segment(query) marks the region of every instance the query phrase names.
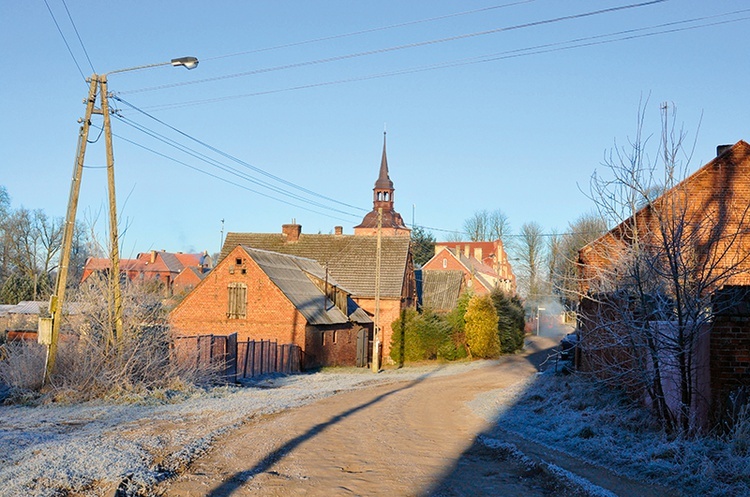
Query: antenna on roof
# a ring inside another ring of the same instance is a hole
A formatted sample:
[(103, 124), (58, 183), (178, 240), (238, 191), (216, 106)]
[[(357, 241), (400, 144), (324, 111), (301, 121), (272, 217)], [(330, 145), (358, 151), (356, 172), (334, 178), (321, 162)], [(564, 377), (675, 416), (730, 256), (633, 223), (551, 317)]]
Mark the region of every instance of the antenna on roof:
[(220, 243), (219, 252), (221, 252), (223, 245), (224, 228), (224, 224), (225, 220), (223, 219), (221, 219)]

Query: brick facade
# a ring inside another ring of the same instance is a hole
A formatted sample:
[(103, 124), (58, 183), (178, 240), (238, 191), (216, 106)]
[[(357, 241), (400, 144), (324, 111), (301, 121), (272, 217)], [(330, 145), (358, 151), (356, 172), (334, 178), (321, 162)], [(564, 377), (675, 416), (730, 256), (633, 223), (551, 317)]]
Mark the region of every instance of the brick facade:
[[(714, 421), (725, 414), (731, 407), (731, 396), (739, 394), (743, 389), (745, 397), (743, 401), (748, 402), (750, 393), (750, 295), (743, 295), (742, 300), (742, 305), (737, 305), (715, 317), (712, 327), (710, 338), (710, 353), (711, 397), (714, 417)], [(742, 401), (741, 398), (734, 401)]]
[[(301, 347), (306, 356), (305, 365), (354, 365), (356, 357), (356, 334), (361, 327), (351, 322), (326, 326), (310, 325), (305, 317), (274, 283), (253, 259), (249, 257), (242, 247), (238, 246), (188, 294), (170, 314), (170, 323), (174, 334), (184, 336), (204, 334), (228, 335), (238, 333), (238, 340), (276, 340), (280, 344), (293, 343)], [(234, 283), (247, 285), (247, 303), (245, 316), (240, 318), (229, 317), (229, 286)]]

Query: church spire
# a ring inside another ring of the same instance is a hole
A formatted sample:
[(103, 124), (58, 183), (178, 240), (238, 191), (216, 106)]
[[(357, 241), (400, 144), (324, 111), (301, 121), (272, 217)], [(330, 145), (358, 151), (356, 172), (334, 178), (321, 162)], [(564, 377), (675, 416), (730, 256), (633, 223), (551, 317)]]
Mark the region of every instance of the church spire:
[(386, 132), (384, 131), (383, 149), (382, 154), (379, 176), (375, 184), (375, 189), (388, 189), (393, 190), (394, 187), (392, 182), (389, 177), (388, 164), (387, 160), (386, 145)]
[(410, 231), (405, 225), (401, 216), (394, 210), (394, 186), (389, 176), (386, 148), (386, 133), (384, 132), (383, 148), (379, 173), (373, 189), (373, 210), (365, 216), (361, 224), (354, 227), (355, 235), (375, 235), (377, 232), (377, 224), (378, 210), (382, 210), (383, 214), (382, 221), (382, 226), (385, 231), (386, 236), (403, 235), (409, 235)]

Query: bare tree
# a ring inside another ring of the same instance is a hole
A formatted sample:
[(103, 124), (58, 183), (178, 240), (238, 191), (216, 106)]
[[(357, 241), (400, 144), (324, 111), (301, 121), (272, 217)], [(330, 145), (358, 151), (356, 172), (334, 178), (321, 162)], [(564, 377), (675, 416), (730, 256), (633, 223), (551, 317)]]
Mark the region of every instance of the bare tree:
[[(687, 432), (693, 429), (700, 393), (696, 382), (701, 366), (697, 360), (696, 351), (700, 342), (706, 339), (712, 307), (716, 311), (717, 293), (722, 286), (733, 283), (738, 275), (747, 270), (750, 254), (741, 241), (750, 215), (748, 203), (733, 193), (731, 186), (740, 179), (736, 168), (726, 167), (715, 176), (716, 184), (703, 183), (702, 188), (718, 187), (725, 193), (699, 199), (686, 178), (692, 152), (685, 145), (686, 131), (675, 126), (675, 111), (662, 105), (661, 134), (653, 157), (648, 154), (650, 138), (643, 135), (645, 104), (639, 107), (637, 133), (625, 148), (616, 147), (607, 155), (604, 165), (609, 174), (608, 178), (592, 176), (591, 195), (602, 216), (615, 222), (616, 227), (603, 237), (585, 247), (580, 254), (583, 269), (582, 289), (588, 290), (583, 303), (585, 320), (582, 346), (590, 367), (617, 385), (646, 393), (666, 430)], [(666, 191), (664, 195), (654, 198), (654, 191)]]
[(524, 223), (521, 229), (520, 235), (514, 247), (515, 254), (518, 261), (517, 267), (518, 271), (519, 287), (527, 302), (527, 305), (538, 306), (547, 294), (546, 285), (546, 280), (542, 277), (542, 273), (546, 255), (542, 226), (535, 222)]
[(473, 216), (465, 220), (464, 225), (464, 231), (471, 241), (491, 241), (499, 239), (505, 242), (505, 237), (510, 233), (510, 224), (506, 215), (501, 210), (497, 209), (491, 212), (484, 210), (475, 212)]
[(601, 236), (608, 230), (605, 221), (596, 212), (580, 216), (576, 221), (569, 223), (566, 233), (560, 235), (554, 234), (549, 238), (549, 280), (552, 286), (552, 290), (567, 310), (574, 311), (579, 300), (578, 253), (580, 249)]

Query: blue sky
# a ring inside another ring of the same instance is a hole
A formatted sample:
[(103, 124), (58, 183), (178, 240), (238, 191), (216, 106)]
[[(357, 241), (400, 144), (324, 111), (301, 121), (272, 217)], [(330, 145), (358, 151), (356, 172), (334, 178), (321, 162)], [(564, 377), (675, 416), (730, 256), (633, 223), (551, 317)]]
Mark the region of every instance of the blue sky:
[[(407, 222), (447, 230), (457, 229), (478, 209), (503, 209), (515, 231), (525, 222), (536, 221), (547, 231), (564, 231), (568, 223), (593, 207), (584, 194), (593, 170), (600, 169), (605, 151), (634, 134), (639, 100), (649, 97), (646, 128), (658, 133), (659, 103), (675, 105), (686, 129), (698, 133), (691, 171), (714, 157), (716, 145), (750, 139), (748, 98), (750, 6), (745, 0), (674, 0), (587, 16), (579, 15), (636, 3), (632, 1), (393, 1), (113, 2), (38, 0), (0, 3), (0, 42), (4, 48), (0, 106), (0, 185), (7, 187), (14, 207), (41, 208), (51, 215), (64, 216), (87, 83), (84, 76), (192, 55), (202, 60), (197, 70), (167, 67), (110, 75), (109, 87), (120, 97), (121, 117), (113, 119), (115, 164), (123, 257), (156, 248), (171, 251), (218, 251), (223, 218), (225, 231), (275, 232), (295, 218), (307, 233), (328, 233), (341, 224), (348, 234), (372, 206), (372, 188), (378, 172), (384, 125), (388, 131), (388, 156), (397, 208)], [(103, 139), (88, 147), (78, 217), (106, 230), (106, 178)], [(216, 162), (273, 184), (274, 192), (215, 168)], [(212, 158), (212, 165), (149, 136), (143, 128), (184, 149), (185, 145)], [(77, 68), (46, 6), (50, 8), (82, 71)], [(290, 183), (347, 205), (337, 204), (292, 187)], [(282, 179), (282, 183), (247, 168), (248, 164)], [(600, 43), (568, 49), (575, 39)], [(247, 188), (284, 200), (268, 199)], [(212, 152), (189, 138), (211, 145)]]

